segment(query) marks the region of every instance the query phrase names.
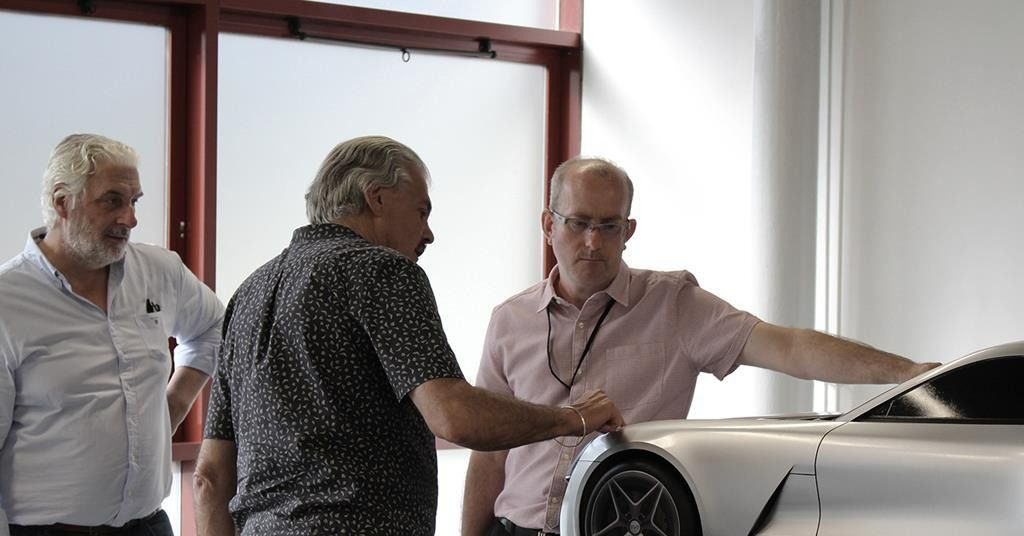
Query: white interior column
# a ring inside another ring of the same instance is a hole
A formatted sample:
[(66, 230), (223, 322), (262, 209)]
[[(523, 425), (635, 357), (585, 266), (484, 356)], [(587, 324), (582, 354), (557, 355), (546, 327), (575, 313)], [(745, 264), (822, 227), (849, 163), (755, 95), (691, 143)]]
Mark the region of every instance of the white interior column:
[[(754, 310), (766, 321), (786, 326), (814, 327), (815, 255), (820, 30), (821, 18), (819, 0), (757, 0), (754, 20), (755, 42), (753, 108), (753, 209), (755, 284), (758, 294)], [(758, 395), (764, 397), (763, 405), (772, 413), (812, 410), (813, 387), (811, 383), (764, 371)]]

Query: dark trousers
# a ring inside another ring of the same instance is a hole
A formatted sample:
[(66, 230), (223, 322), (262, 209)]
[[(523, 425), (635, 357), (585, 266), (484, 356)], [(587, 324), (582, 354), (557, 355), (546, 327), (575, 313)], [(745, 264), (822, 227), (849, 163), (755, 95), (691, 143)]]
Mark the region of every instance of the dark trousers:
[(162, 509), (145, 518), (130, 521), (122, 527), (111, 527), (107, 526), (95, 527), (81, 527), (63, 524), (22, 526), (18, 525), (9, 525), (11, 536), (71, 536), (94, 535), (129, 536), (174, 536), (168, 516)]
[(488, 529), (485, 536), (538, 536), (538, 534), (552, 534), (550, 533), (542, 533), (535, 529), (529, 529), (516, 526), (507, 520), (502, 518), (495, 518), (494, 522)]

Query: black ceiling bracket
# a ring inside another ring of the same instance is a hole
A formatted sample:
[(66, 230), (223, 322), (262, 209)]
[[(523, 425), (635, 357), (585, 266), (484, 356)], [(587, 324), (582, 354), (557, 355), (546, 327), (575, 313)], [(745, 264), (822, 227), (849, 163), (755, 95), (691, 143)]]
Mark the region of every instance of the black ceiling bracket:
[(78, 7), (82, 14), (87, 15), (91, 15), (95, 14), (96, 10), (96, 4), (94, 0), (77, 0), (76, 3)]
[(475, 39), (478, 43), (478, 52), (482, 55), (487, 56), (491, 58), (496, 58), (497, 54), (492, 48), (490, 39), (485, 37)]
[(300, 19), (297, 17), (288, 17), (288, 29), (291, 36), (296, 37), (300, 40), (304, 40), (307, 38), (307, 34), (302, 31), (302, 27)]

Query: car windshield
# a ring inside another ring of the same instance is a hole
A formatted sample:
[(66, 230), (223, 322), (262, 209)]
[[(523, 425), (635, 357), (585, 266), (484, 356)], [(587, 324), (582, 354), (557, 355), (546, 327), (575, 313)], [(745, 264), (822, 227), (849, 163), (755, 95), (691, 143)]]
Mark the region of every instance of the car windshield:
[(890, 400), (878, 405), (857, 420), (897, 420), (977, 422), (1007, 423), (1024, 421), (1024, 397), (1020, 393), (1020, 378), (1024, 377), (1024, 356), (1008, 356), (979, 361), (952, 369)]

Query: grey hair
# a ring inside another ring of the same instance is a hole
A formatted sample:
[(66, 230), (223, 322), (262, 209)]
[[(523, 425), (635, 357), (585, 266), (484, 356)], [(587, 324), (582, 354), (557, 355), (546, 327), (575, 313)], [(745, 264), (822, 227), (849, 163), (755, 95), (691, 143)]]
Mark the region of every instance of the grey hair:
[(95, 173), (98, 163), (104, 163), (137, 168), (138, 156), (135, 150), (126, 144), (106, 137), (94, 134), (72, 134), (60, 141), (50, 154), (48, 165), (44, 173), (41, 197), (42, 212), (44, 223), (48, 228), (52, 228), (58, 217), (55, 205), (55, 198), (67, 198), (66, 207), (73, 209), (82, 196), (89, 176)]
[(386, 189), (395, 188), (411, 180), (410, 172), (420, 172), (425, 180), (429, 181), (429, 173), (424, 163), (412, 149), (401, 143), (383, 136), (365, 136), (342, 142), (332, 149), (323, 162), (305, 196), (307, 217), (312, 224), (328, 223), (343, 217), (361, 214), (367, 207), (364, 195), (366, 191), (375, 186)]
[(551, 178), (549, 193), (549, 208), (555, 209), (560, 196), (565, 176), (571, 171), (585, 167), (587, 173), (593, 173), (604, 178), (610, 178), (621, 177), (625, 181), (628, 195), (626, 217), (630, 215), (634, 190), (633, 183), (625, 170), (610, 160), (602, 157), (582, 156), (576, 156), (564, 162), (556, 168)]

